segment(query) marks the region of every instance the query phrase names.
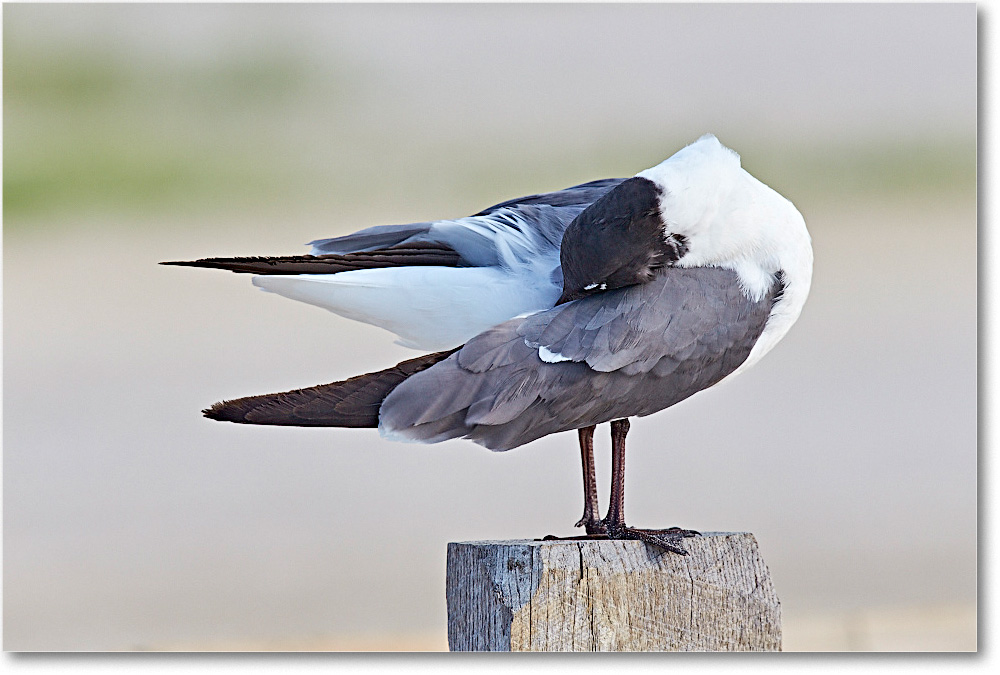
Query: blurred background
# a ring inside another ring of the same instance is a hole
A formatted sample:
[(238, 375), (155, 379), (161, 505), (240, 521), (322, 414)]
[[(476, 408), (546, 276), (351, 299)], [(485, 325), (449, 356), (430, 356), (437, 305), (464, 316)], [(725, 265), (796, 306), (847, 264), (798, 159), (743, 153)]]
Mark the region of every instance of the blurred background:
[[(709, 131), (742, 154), (744, 168), (797, 203), (813, 234), (816, 264), (812, 295), (795, 329), (760, 365), (731, 382), (632, 425), (627, 515), (631, 524), (754, 532), (783, 603), (785, 650), (972, 650), (977, 630), (977, 21), (975, 5), (191, 5), (7, 5), (3, 7), (4, 650), (446, 649), (445, 552), (447, 541), (571, 535), (582, 503), (576, 437), (562, 433), (501, 455), (461, 440), (428, 447), (383, 442), (374, 431), (248, 427), (210, 422), (198, 412), (213, 401), (334, 381), (413, 357), (390, 334), (254, 289), (244, 275), (156, 266), (161, 260), (306, 252), (303, 243), (369, 226), (463, 216), (508, 198), (641, 171)], [(601, 428), (597, 456), (603, 507), (607, 502), (609, 440)]]

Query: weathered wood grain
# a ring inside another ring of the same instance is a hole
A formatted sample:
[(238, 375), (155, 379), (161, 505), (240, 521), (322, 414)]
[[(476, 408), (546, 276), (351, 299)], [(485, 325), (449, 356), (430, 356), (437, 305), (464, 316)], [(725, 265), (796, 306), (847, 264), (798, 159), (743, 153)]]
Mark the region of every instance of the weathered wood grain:
[(585, 540), (460, 542), (448, 544), (447, 588), (449, 648), (453, 651), (776, 651), (781, 649), (780, 604), (752, 533), (707, 533), (683, 541), (690, 556), (667, 553), (638, 541)]

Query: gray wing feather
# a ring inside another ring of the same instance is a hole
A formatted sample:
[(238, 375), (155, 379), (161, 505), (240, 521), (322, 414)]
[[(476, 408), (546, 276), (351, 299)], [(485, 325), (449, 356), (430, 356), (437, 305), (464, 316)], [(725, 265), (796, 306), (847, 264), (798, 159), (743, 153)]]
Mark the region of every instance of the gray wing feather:
[[(646, 415), (664, 409), (723, 379), (744, 361), (763, 330), (780, 283), (758, 303), (744, 297), (734, 272), (713, 268), (684, 269), (668, 268), (651, 282), (598, 294), (500, 325), (476, 337), (449, 358), (405, 380), (383, 401), (379, 420), (384, 431), (416, 440), (434, 441), (464, 436), (495, 450), (507, 450), (548, 434), (635, 415)], [(540, 345), (571, 360), (554, 363), (543, 362), (538, 355)]]
[(552, 192), (521, 197), (497, 204), (467, 218), (400, 225), (382, 225), (367, 228), (345, 236), (316, 240), (309, 243), (313, 255), (356, 253), (420, 242), (446, 244), (463, 256), (466, 264), (480, 266), (501, 264), (535, 255), (541, 250), (558, 249), (565, 229), (580, 212), (625, 179), (603, 179)]
[(395, 246), (405, 243), (421, 240), (421, 235), (426, 235), (433, 223), (428, 222), (403, 225), (382, 225), (367, 228), (351, 234), (339, 237), (315, 240), (309, 243), (313, 255), (354, 253)]

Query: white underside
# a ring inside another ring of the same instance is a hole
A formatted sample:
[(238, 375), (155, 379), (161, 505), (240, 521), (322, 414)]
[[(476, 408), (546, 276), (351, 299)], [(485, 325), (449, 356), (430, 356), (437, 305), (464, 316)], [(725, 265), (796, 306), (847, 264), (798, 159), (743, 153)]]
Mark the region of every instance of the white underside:
[(253, 285), (285, 297), (318, 306), (350, 319), (381, 327), (397, 335), (399, 344), (421, 350), (438, 351), (456, 347), (478, 334), (515, 316), (552, 307), (561, 291), (544, 277), (527, 271), (511, 272), (499, 267), (441, 267), (423, 266), (390, 268), (344, 272), (333, 275), (263, 275), (253, 277)]

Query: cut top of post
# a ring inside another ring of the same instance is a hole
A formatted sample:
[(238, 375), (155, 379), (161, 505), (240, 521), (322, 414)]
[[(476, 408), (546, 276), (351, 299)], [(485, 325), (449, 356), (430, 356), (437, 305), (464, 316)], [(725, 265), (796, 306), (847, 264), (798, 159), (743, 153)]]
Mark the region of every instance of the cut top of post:
[(452, 651), (773, 651), (781, 649), (780, 604), (752, 533), (709, 533), (683, 541), (690, 554), (684, 557), (637, 541), (603, 539), (479, 541), (448, 544), (447, 585), (449, 645)]

